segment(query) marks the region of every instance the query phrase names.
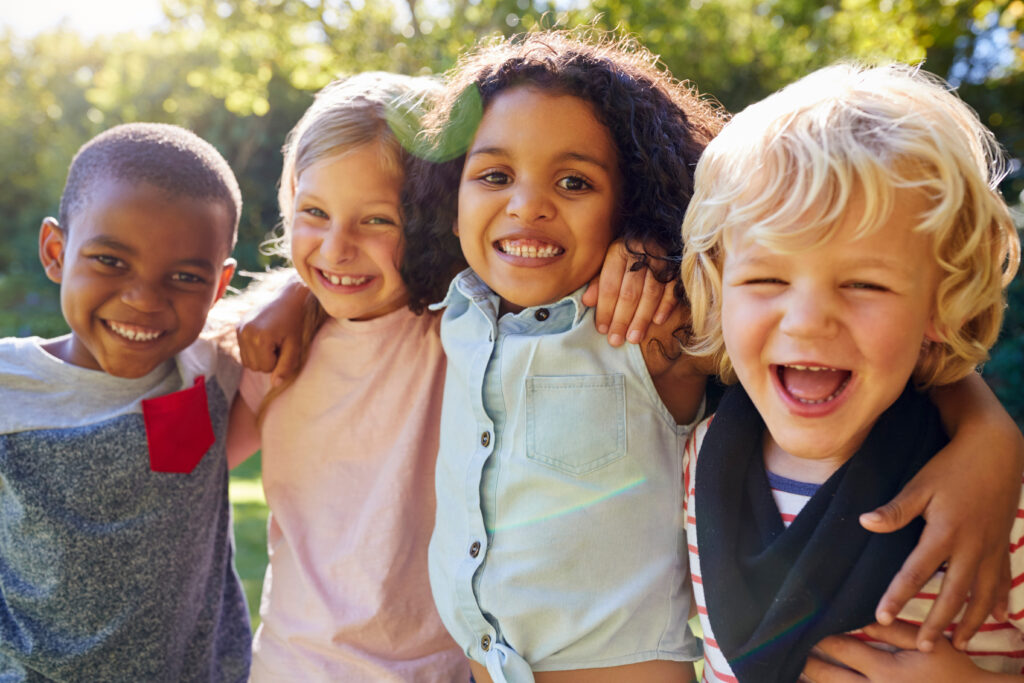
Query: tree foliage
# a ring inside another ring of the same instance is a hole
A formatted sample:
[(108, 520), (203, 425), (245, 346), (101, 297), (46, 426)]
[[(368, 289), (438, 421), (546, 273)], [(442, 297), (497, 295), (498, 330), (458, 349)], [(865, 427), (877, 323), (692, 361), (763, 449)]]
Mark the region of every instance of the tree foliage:
[[(633, 34), (657, 54), (677, 77), (687, 79), (734, 111), (820, 66), (839, 59), (896, 60), (925, 63), (926, 68), (950, 79), (1005, 145), (1016, 165), (1003, 190), (1018, 204), (1024, 191), (1024, 0), (681, 0), (672, 3), (635, 0), (547, 0), (163, 0), (166, 26), (142, 38), (129, 33), (85, 40), (66, 27), (31, 37), (0, 34), (0, 204), (5, 209), (0, 246), (0, 333), (53, 335), (62, 332), (55, 287), (45, 281), (36, 260), (36, 235), (41, 218), (56, 212), (68, 162), (82, 142), (113, 124), (141, 119), (186, 125), (217, 145), (239, 175), (245, 203), (237, 256), (244, 268), (259, 268), (267, 262), (257, 247), (278, 221), (275, 197), (283, 138), (310, 102), (313, 93), (335, 77), (366, 70), (389, 70), (412, 74), (440, 74), (453, 64), (459, 52), (482, 38), (542, 28), (584, 25)], [(994, 385), (1005, 387), (1004, 400), (1024, 417), (1024, 402), (1008, 395), (1024, 370), (1024, 318), (1011, 309), (1007, 332), (989, 369)], [(1016, 283), (1012, 296), (1024, 305), (1024, 292)]]

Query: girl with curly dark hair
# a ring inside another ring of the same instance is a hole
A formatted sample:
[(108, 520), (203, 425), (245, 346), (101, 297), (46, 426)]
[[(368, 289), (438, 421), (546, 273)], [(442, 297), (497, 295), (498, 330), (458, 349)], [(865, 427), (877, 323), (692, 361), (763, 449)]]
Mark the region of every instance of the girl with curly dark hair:
[[(675, 519), (681, 504), (681, 443), (700, 410), (707, 373), (671, 348), (686, 311), (651, 329), (642, 344), (613, 348), (596, 331), (581, 297), (614, 240), (623, 239), (640, 263), (665, 281), (674, 279), (681, 248), (679, 228), (693, 187), (693, 166), (724, 120), (718, 108), (673, 78), (636, 42), (550, 31), (485, 45), (466, 55), (453, 70), (441, 103), (426, 118), (429, 161), (411, 175), (408, 240), (450, 249), (456, 235), (470, 269), (456, 277), (443, 304), (442, 337), (448, 360), (437, 471), (437, 515), (430, 551), (431, 586), (444, 623), (470, 658), (476, 681), (688, 680), (701, 648), (687, 628), (690, 601), (684, 540)], [(425, 273), (432, 267), (418, 258), (429, 249), (408, 249), (404, 272)]]

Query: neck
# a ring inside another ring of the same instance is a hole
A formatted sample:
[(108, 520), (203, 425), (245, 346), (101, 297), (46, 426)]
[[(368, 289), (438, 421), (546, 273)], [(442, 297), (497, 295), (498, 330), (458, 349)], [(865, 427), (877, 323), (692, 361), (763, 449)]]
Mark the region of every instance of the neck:
[(856, 448), (840, 454), (830, 455), (817, 458), (811, 458), (795, 456), (781, 447), (771, 435), (769, 431), (765, 430), (763, 438), (762, 449), (765, 469), (773, 474), (797, 481), (816, 484), (822, 484), (854, 455)]

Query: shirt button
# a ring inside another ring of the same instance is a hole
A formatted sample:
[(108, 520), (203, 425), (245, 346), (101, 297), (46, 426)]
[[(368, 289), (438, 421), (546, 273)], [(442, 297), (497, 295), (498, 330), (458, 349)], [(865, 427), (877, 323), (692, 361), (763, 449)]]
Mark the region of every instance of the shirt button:
[(481, 546), (480, 541), (475, 541), (470, 545), (469, 553), (471, 557), (476, 558), (480, 552)]
[(480, 641), (481, 646), (484, 651), (489, 651), (491, 643), (491, 639), (489, 635), (483, 635)]
[(480, 442), (483, 447), (488, 447), (490, 442), (490, 434), (487, 430), (481, 434)]
[(545, 308), (540, 308), (535, 311), (534, 316), (536, 320), (542, 322), (548, 319), (550, 314), (549, 310)]

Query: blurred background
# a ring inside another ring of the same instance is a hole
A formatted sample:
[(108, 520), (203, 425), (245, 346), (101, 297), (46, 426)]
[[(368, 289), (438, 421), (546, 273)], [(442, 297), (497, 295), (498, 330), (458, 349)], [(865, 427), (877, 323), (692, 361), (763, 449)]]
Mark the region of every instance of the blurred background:
[[(822, 65), (841, 59), (924, 61), (925, 68), (948, 79), (1003, 143), (1012, 161), (1011, 174), (1000, 187), (1023, 225), (1024, 191), (1024, 0), (673, 0), (550, 0), (0, 0), (0, 336), (56, 336), (67, 331), (60, 315), (57, 286), (47, 281), (38, 263), (36, 241), (41, 218), (56, 214), (68, 164), (79, 146), (105, 128), (128, 121), (163, 121), (189, 127), (221, 149), (239, 177), (245, 203), (236, 255), (242, 269), (259, 270), (269, 264), (257, 247), (277, 225), (276, 190), (284, 138), (319, 88), (336, 77), (364, 70), (388, 70), (411, 74), (442, 74), (461, 51), (485, 36), (583, 24), (632, 33), (657, 54), (678, 78), (690, 80), (733, 112)], [(1024, 286), (1015, 281), (1003, 335), (983, 373), (1020, 425), (1024, 421)], [(264, 514), (257, 458), (232, 477), (241, 570), (255, 611), (262, 572)]]

